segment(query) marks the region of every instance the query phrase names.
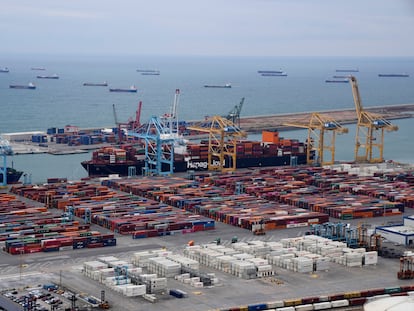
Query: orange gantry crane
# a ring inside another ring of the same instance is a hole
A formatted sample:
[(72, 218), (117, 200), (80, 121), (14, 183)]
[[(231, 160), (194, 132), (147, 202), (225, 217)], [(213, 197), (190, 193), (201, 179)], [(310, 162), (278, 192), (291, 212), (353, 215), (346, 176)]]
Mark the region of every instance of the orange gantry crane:
[(352, 92), (358, 120), (357, 121), (355, 151), (355, 163), (380, 163), (384, 161), (383, 155), (384, 147), (384, 130), (391, 131), (398, 131), (398, 126), (392, 124), (382, 116), (379, 114), (372, 113), (367, 111), (363, 108), (358, 86), (357, 80), (354, 76), (350, 76), (349, 80), (352, 87)]
[[(227, 119), (220, 116), (214, 116), (209, 118), (198, 124), (188, 127), (189, 129), (207, 133), (209, 134), (208, 170), (219, 170), (223, 172), (236, 170), (236, 162), (237, 140), (243, 138), (247, 137), (247, 134), (243, 131), (230, 120)], [(230, 161), (229, 165), (225, 165), (225, 161)]]
[(308, 129), (307, 145), (307, 165), (330, 165), (335, 163), (335, 146), (336, 134), (348, 133), (348, 129), (342, 126), (329, 116), (318, 113), (312, 113), (309, 121), (293, 123), (284, 123), (284, 125)]

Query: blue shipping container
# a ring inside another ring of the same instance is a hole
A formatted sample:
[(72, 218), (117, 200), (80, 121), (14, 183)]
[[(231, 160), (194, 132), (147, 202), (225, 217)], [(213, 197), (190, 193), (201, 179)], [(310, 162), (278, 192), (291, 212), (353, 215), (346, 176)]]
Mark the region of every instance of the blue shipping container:
[(265, 310), (267, 309), (267, 304), (257, 304), (253, 305), (249, 305), (248, 307), (248, 311), (252, 311)]

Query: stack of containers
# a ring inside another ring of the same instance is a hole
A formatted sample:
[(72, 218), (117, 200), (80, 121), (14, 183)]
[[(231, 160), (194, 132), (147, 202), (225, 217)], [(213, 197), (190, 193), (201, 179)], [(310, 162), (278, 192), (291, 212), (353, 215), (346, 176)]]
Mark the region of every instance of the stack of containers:
[(145, 293), (146, 295), (146, 285), (140, 285), (126, 284), (124, 285), (119, 285), (113, 286), (113, 289), (118, 292), (119, 292), (128, 297), (132, 297), (143, 296)]
[(293, 266), (293, 271), (301, 273), (308, 273), (313, 272), (313, 259), (304, 257), (295, 257), (297, 258), (292, 258)]
[(104, 283), (105, 280), (110, 277), (114, 277), (115, 275), (115, 269), (113, 268), (106, 268), (102, 269), (94, 271), (91, 277), (92, 279), (97, 281), (100, 283)]
[(177, 263), (179, 263), (182, 269), (187, 271), (189, 270), (193, 272), (198, 272), (199, 270), (199, 262), (195, 260), (193, 260), (177, 254), (171, 254), (167, 256), (167, 258)]
[(362, 267), (365, 250), (364, 248), (363, 251), (358, 251), (359, 249), (356, 250), (352, 249), (344, 249), (345, 253), (344, 252), (345, 261), (345, 265), (349, 267)]
[(155, 273), (160, 276), (165, 277), (173, 277), (181, 273), (181, 266), (180, 264), (166, 258), (162, 257), (153, 257), (149, 259), (148, 266), (147, 268), (150, 273)]
[(94, 272), (97, 270), (105, 269), (108, 268), (108, 265), (100, 261), (90, 261), (88, 262), (84, 262), (83, 267), (83, 272), (87, 277), (92, 278), (94, 277)]
[(158, 293), (166, 291), (167, 287), (167, 279), (165, 278), (160, 278), (156, 277), (158, 278), (153, 278), (148, 281), (147, 286), (147, 292), (151, 294)]
[(119, 285), (131, 284), (131, 279), (124, 275), (116, 275), (118, 276), (109, 277), (105, 279), (104, 284), (109, 287), (113, 287)]
[(257, 272), (254, 263), (247, 260), (234, 260), (232, 263), (231, 270), (231, 274), (237, 277), (245, 279), (255, 279), (257, 276)]

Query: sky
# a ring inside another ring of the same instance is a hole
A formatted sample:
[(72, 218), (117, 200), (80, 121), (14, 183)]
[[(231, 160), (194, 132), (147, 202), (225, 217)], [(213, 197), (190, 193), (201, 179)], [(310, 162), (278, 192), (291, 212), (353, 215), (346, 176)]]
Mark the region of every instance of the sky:
[(108, 55), (191, 55), (216, 56), (414, 56), (414, 0), (195, 0), (0, 0), (0, 31), (1, 35), (0, 54), (21, 53), (41, 54)]

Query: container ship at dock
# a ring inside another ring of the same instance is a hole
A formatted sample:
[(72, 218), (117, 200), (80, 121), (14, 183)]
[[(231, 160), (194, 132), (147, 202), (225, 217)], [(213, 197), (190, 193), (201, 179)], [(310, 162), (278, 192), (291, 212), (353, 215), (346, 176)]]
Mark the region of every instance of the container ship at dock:
[[(306, 144), (295, 139), (287, 139), (279, 138), (278, 132), (263, 132), (263, 137), (262, 142), (258, 141), (239, 141), (236, 146), (236, 168), (281, 166), (290, 165), (293, 159), (295, 164), (306, 164)], [(121, 176), (128, 176), (129, 167), (135, 167), (136, 173), (140, 174), (145, 166), (145, 159), (144, 150), (128, 145), (117, 147), (105, 147), (93, 152), (92, 159), (80, 163), (88, 173), (89, 177), (107, 176), (113, 174), (117, 174)], [(199, 143), (188, 143), (185, 148), (184, 152), (175, 152), (174, 157), (173, 172), (185, 172), (189, 170), (200, 171), (206, 171), (208, 168), (208, 141), (203, 141)], [(230, 160), (225, 158), (224, 167), (230, 167)]]

